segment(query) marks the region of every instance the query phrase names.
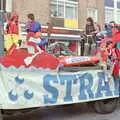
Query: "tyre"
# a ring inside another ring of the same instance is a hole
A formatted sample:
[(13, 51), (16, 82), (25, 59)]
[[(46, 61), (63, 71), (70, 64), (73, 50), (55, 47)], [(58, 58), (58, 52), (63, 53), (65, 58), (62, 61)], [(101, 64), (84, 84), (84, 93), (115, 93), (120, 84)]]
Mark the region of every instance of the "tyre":
[(16, 114), (16, 112), (11, 110), (3, 110), (2, 113), (4, 116), (14, 116), (12, 115)]
[(2, 110), (0, 110), (0, 120), (3, 120)]
[(118, 99), (116, 98), (112, 98), (114, 99), (109, 99), (105, 100), (97, 101), (93, 104), (93, 109), (94, 107), (95, 112), (102, 114), (106, 114), (114, 112), (114, 111), (116, 108), (118, 104)]
[(101, 108), (101, 101), (96, 101), (98, 102), (94, 102), (93, 107), (93, 108), (96, 113), (104, 114), (104, 112)]

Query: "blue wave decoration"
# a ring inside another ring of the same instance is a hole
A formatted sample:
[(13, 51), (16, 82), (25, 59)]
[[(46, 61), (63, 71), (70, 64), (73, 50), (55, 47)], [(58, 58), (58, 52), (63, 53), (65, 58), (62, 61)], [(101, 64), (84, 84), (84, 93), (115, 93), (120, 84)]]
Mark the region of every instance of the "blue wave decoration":
[(55, 71), (48, 68), (45, 69), (41, 68), (37, 68), (33, 66), (29, 67), (30, 68), (26, 68), (23, 66), (19, 66), (21, 67), (17, 68), (14, 66), (6, 67), (1, 64), (0, 63), (0, 68), (1, 70), (10, 71), (17, 71), (15, 72), (19, 71), (32, 72), (48, 72)]
[(27, 89), (24, 93), (24, 95), (25, 99), (29, 100), (33, 98), (34, 96), (33, 92), (31, 92), (28, 90)]
[(19, 83), (19, 85), (24, 83), (24, 78), (20, 79), (22, 78), (19, 78), (19, 76), (16, 76), (15, 80), (18, 85)]
[(11, 90), (8, 94), (10, 100), (15, 102), (16, 101), (18, 100), (18, 96), (16, 92), (15, 94), (13, 90)]

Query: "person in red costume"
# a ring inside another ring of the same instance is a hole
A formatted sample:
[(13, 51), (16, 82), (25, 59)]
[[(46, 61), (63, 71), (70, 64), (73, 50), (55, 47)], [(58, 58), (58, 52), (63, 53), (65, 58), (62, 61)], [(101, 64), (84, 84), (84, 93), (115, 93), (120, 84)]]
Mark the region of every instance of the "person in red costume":
[(108, 42), (106, 45), (107, 48), (108, 60), (110, 63), (108, 63), (112, 65), (110, 65), (111, 67), (111, 74), (117, 78), (119, 78), (119, 61), (117, 53), (117, 48), (113, 47), (115, 48), (113, 48), (112, 42)]
[(108, 82), (111, 78), (112, 80), (112, 75), (113, 77), (116, 76), (116, 78), (119, 78), (119, 63), (118, 58), (116, 52), (116, 48), (113, 48), (112, 43), (111, 41), (110, 41), (106, 43), (102, 43), (100, 47), (101, 48), (98, 55), (99, 55), (100, 64), (103, 69), (103, 70), (105, 74), (105, 82)]
[(106, 44), (104, 43), (103, 42), (100, 46), (100, 51), (98, 53), (100, 54), (99, 58), (100, 56), (100, 62), (106, 64), (107, 60), (107, 55), (106, 48)]
[(107, 64), (107, 56), (106, 43), (102, 43), (100, 46), (100, 50), (97, 54), (97, 55), (99, 59), (99, 64), (102, 68), (105, 74), (105, 82), (108, 82), (108, 77)]
[(18, 22), (19, 16), (15, 13), (11, 15), (11, 18), (9, 22), (8, 20), (7, 29), (6, 28), (7, 32), (6, 30), (7, 34), (14, 34), (18, 35), (19, 33), (19, 28), (18, 30), (19, 26), (18, 28)]
[(77, 44), (75, 42), (71, 42), (70, 46), (70, 50), (74, 53), (76, 52), (77, 48)]
[(119, 61), (119, 65), (120, 63), (120, 26), (117, 26), (118, 32), (116, 32), (116, 33), (113, 37), (112, 44), (113, 42), (113, 46), (115, 49), (116, 54)]
[(7, 24), (5, 32), (6, 33), (5, 36), (5, 49), (8, 51), (14, 43), (17, 44), (19, 40), (19, 22), (18, 24), (19, 17), (16, 13), (12, 13), (14, 14), (11, 14), (10, 20), (7, 21)]
[(112, 41), (113, 43), (113, 48), (117, 43), (117, 45), (119, 48), (120, 50), (120, 26), (118, 26), (116, 27), (118, 31), (114, 34)]
[(116, 35), (114, 34), (119, 30), (116, 28), (117, 24), (113, 21), (111, 21), (110, 24), (112, 32), (112, 36)]

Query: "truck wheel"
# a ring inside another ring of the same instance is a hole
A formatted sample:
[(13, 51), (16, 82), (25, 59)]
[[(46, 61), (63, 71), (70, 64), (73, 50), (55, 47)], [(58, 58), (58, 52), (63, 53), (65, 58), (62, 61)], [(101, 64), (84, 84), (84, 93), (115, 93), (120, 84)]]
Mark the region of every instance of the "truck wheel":
[(90, 102), (89, 101), (88, 105), (91, 109), (97, 113), (99, 113), (103, 114), (102, 110), (101, 109), (100, 104), (98, 102), (101, 102), (99, 101), (97, 102)]
[(2, 110), (0, 110), (0, 120), (3, 120)]
[(94, 110), (98, 113), (102, 114), (106, 114), (111, 113), (115, 110), (117, 106), (118, 100), (117, 98), (113, 98), (115, 99), (110, 99), (98, 101), (96, 101), (93, 105)]
[(15, 112), (8, 110), (3, 110), (2, 113), (4, 116), (12, 116)]

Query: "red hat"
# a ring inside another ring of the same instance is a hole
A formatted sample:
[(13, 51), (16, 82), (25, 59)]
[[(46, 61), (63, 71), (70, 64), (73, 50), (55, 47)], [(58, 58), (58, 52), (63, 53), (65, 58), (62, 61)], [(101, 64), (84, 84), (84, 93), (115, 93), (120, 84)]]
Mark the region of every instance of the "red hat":
[(18, 19), (19, 17), (20, 16), (16, 13), (12, 13), (11, 15), (11, 19)]
[(103, 42), (100, 46), (100, 48), (104, 48), (104, 46), (106, 46), (105, 42), (104, 44)]

